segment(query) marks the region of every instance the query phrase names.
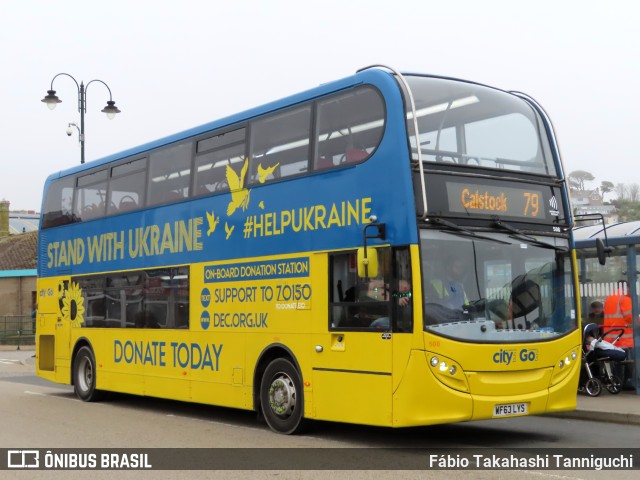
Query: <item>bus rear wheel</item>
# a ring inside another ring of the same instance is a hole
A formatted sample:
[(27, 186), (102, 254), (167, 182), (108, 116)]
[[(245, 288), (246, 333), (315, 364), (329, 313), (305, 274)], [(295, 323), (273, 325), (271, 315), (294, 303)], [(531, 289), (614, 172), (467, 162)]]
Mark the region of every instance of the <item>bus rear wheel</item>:
[(265, 420), (270, 428), (277, 433), (289, 434), (300, 433), (306, 424), (304, 420), (304, 399), (301, 378), (296, 368), (288, 359), (278, 358), (269, 363), (261, 380), (260, 393), (260, 405)]
[(80, 348), (74, 360), (73, 369), (74, 391), (77, 397), (84, 401), (90, 402), (99, 400), (102, 396), (102, 392), (96, 389), (96, 363), (94, 354), (91, 348), (85, 346)]

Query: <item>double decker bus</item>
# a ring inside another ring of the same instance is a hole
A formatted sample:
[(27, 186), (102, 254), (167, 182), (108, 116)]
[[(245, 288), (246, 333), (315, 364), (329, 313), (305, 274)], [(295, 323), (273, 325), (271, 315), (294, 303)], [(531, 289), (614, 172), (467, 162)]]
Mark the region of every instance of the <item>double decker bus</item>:
[(570, 210), (564, 174), (551, 123), (540, 106), (528, 96), (457, 79), (397, 72), (385, 66), (374, 66), (317, 88), (98, 160), (51, 175), (45, 183), (39, 243), (36, 373), (47, 380), (73, 385), (78, 398), (91, 402), (111, 391), (259, 411), (272, 430), (290, 435), (313, 419), (393, 427), (402, 427), (557, 412), (575, 408), (579, 370), (580, 334)]

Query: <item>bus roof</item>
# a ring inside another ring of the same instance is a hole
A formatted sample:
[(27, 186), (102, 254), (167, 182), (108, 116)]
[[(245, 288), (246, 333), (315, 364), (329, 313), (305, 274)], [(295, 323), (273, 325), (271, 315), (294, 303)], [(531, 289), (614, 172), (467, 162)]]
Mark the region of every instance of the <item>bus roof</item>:
[[(161, 138), (97, 159), (52, 174), (47, 178), (47, 183), (51, 180), (93, 168), (120, 159), (141, 154), (159, 147), (184, 140), (210, 131), (250, 120), (255, 117), (298, 104), (319, 97), (367, 82), (374, 83), (390, 79), (393, 74), (389, 68), (381, 65), (373, 65), (359, 70), (353, 75), (326, 83), (310, 89), (234, 114)], [(405, 75), (411, 75), (430, 76), (447, 80), (469, 83), (495, 89), (495, 87), (459, 78), (414, 72), (401, 72)]]
[(117, 160), (132, 156), (139, 155), (159, 147), (184, 140), (210, 131), (246, 121), (258, 116), (291, 106), (331, 93), (345, 89), (374, 79), (391, 78), (391, 72), (377, 68), (361, 71), (349, 77), (329, 82), (307, 90), (237, 113), (158, 139), (79, 165), (54, 173), (48, 177), (47, 183), (51, 180), (93, 168)]

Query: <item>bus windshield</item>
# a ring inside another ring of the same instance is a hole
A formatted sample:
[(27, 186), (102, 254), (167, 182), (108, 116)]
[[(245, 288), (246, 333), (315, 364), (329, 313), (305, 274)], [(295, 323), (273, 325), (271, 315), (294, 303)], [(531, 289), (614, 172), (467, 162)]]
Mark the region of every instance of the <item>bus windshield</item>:
[[(542, 119), (529, 103), (514, 95), (481, 85), (432, 77), (409, 76), (407, 79), (414, 97), (419, 135), (419, 141), (412, 133), (410, 140), (414, 160), (417, 160), (417, 146), (420, 145), (422, 161), (449, 163), (466, 166), (508, 170), (555, 177), (557, 173), (552, 157)], [(412, 113), (408, 112), (408, 132), (414, 132)]]
[(505, 233), (474, 233), (470, 231), (423, 229), (420, 233), (422, 255), (424, 302), (424, 330), (431, 333), (465, 341), (500, 343), (547, 340), (561, 336), (577, 327), (572, 302), (572, 273), (567, 240), (553, 237), (516, 236)]

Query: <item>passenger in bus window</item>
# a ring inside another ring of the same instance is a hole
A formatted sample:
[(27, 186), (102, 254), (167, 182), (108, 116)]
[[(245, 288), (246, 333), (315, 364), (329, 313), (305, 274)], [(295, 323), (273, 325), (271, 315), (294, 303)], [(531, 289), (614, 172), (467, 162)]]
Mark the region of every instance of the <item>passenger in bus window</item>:
[(360, 296), (360, 301), (389, 301), (389, 293), (387, 287), (382, 279), (372, 279), (366, 286), (366, 290), (364, 290)]
[(393, 293), (392, 297), (397, 299), (397, 302), (400, 307), (404, 307), (409, 305), (412, 296), (411, 291), (411, 285), (407, 280), (401, 279), (398, 284), (398, 291)]
[[(410, 304), (411, 296), (411, 288), (409, 282), (405, 280), (399, 280), (398, 285), (398, 290), (391, 293), (391, 290), (388, 285), (384, 285), (384, 299), (387, 301), (391, 299), (397, 302), (397, 305), (401, 308), (406, 307)], [(389, 316), (383, 316), (374, 320), (369, 326), (380, 330), (385, 330), (389, 329), (391, 324)]]
[(390, 314), (389, 309), (389, 291), (383, 278), (375, 278), (366, 283), (360, 284), (357, 300), (356, 326), (363, 327), (369, 327), (373, 321), (382, 318), (388, 318)]

